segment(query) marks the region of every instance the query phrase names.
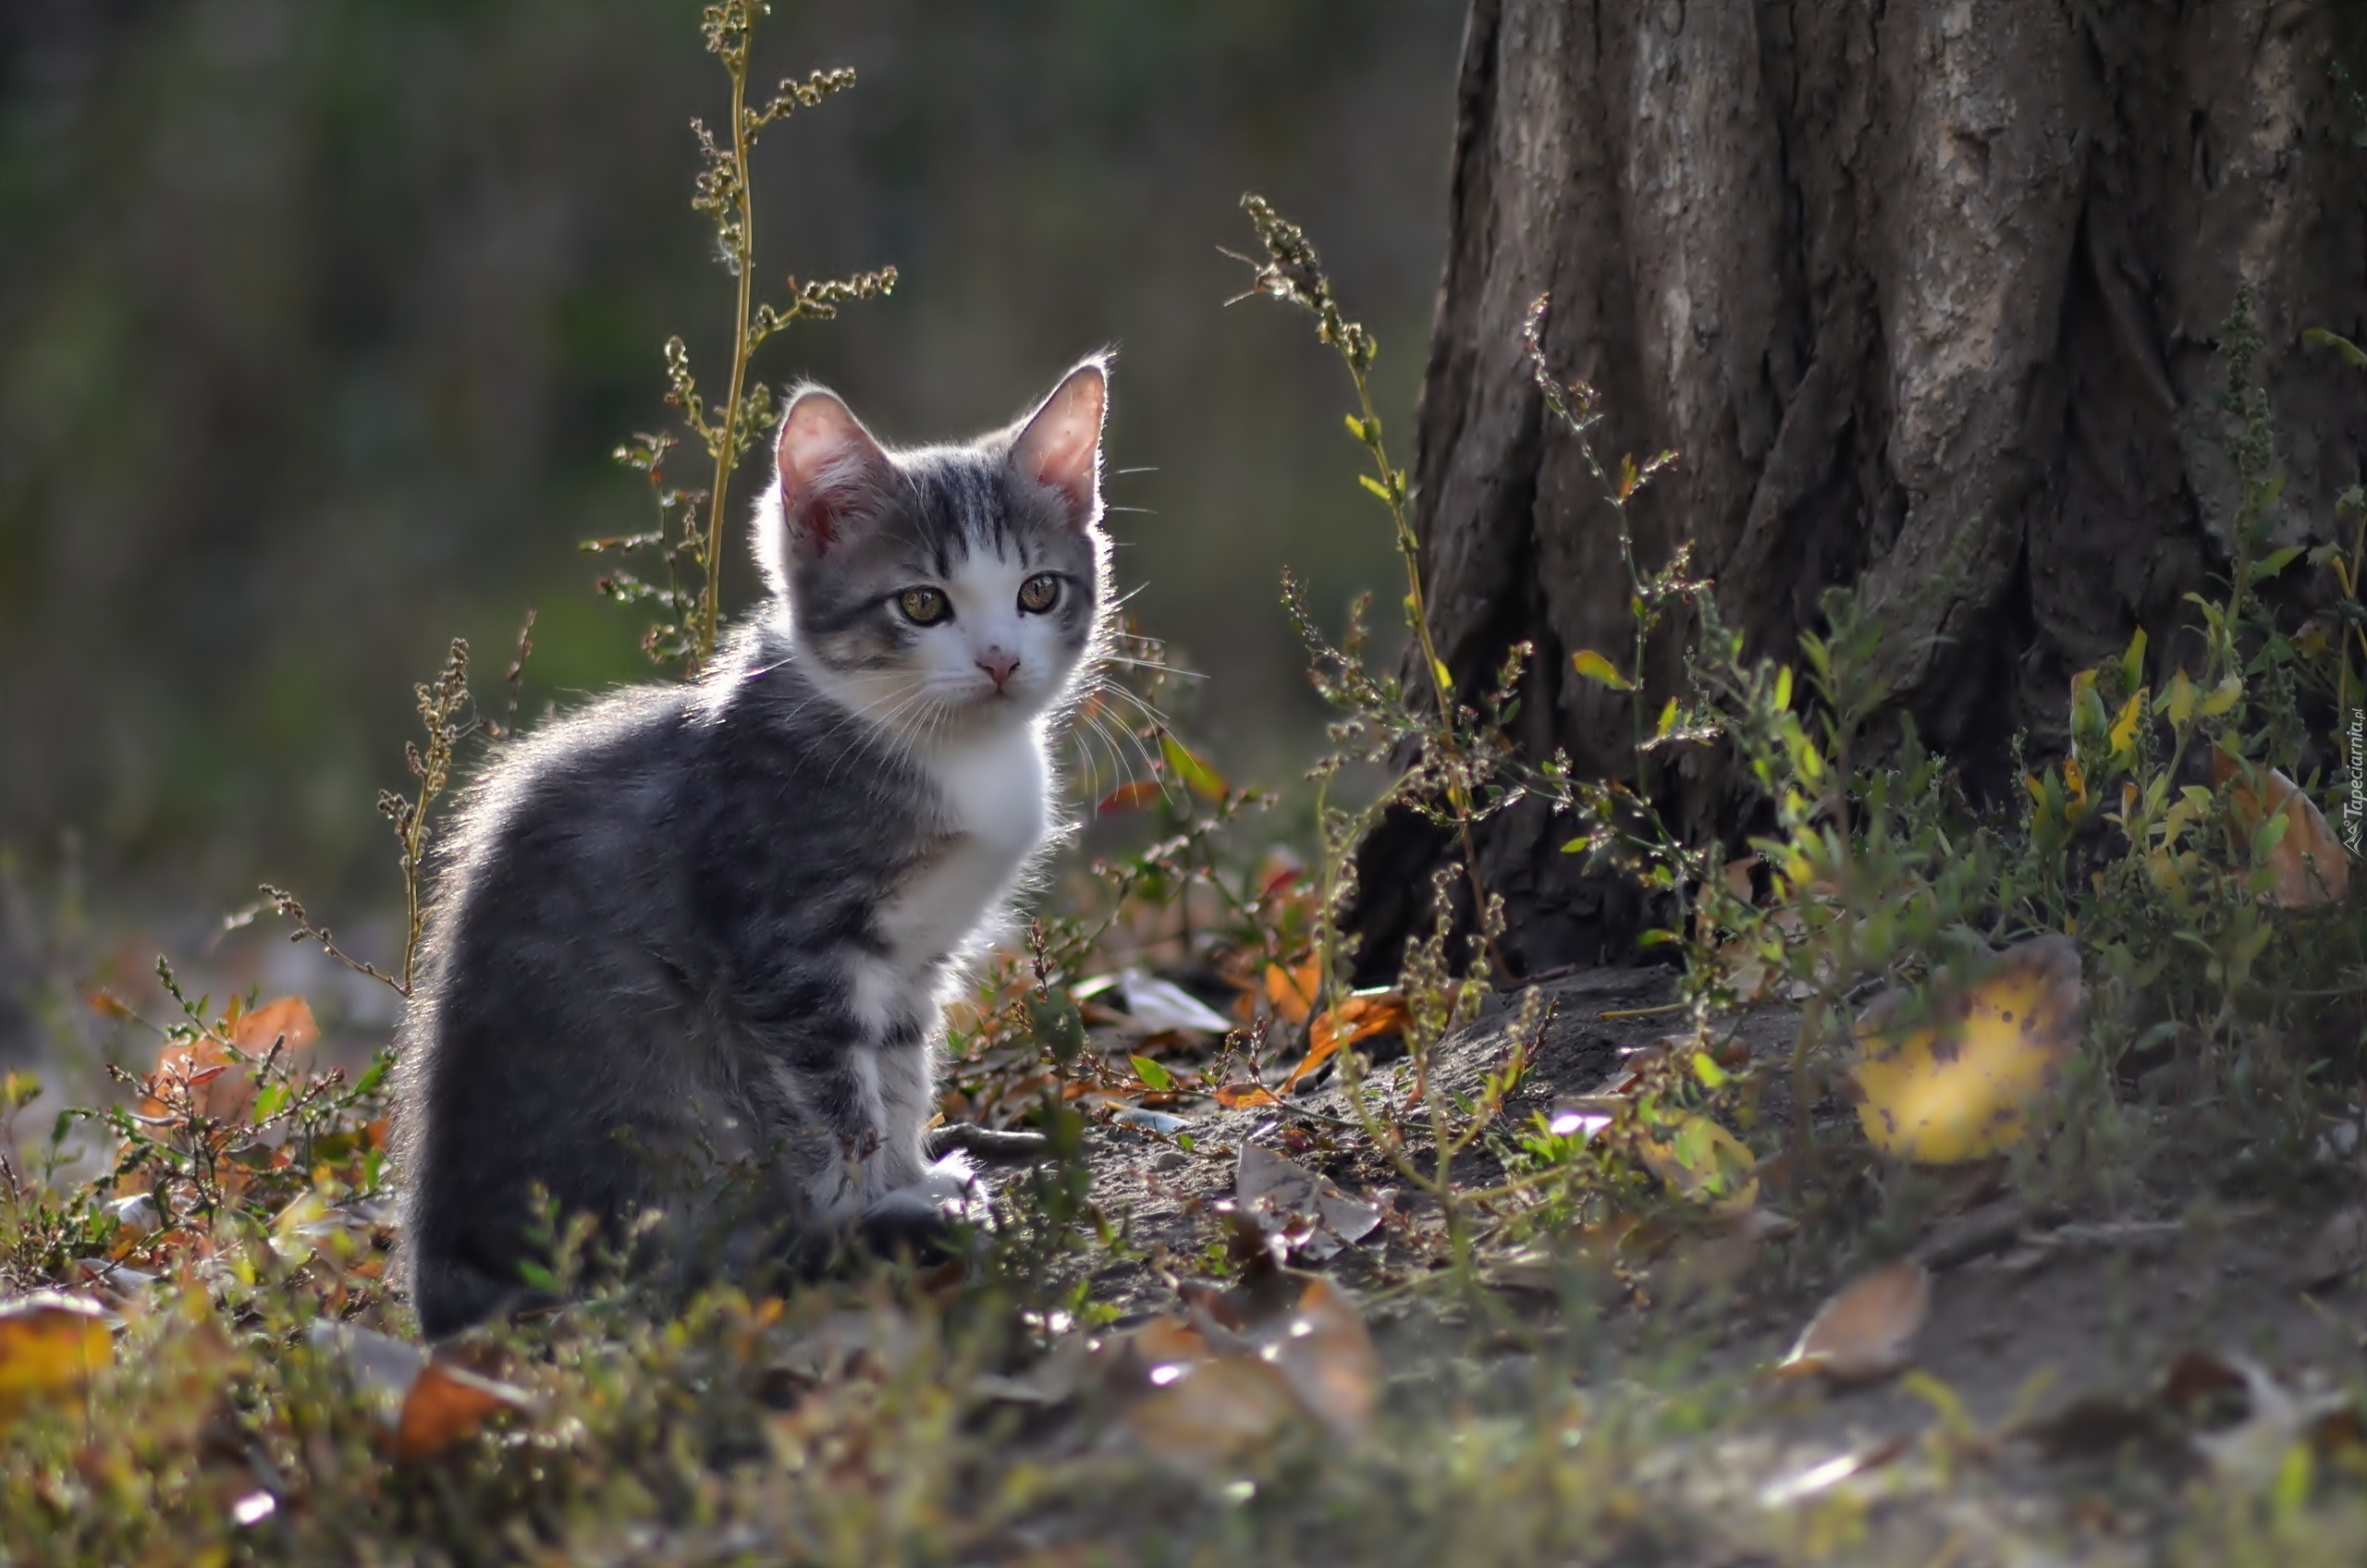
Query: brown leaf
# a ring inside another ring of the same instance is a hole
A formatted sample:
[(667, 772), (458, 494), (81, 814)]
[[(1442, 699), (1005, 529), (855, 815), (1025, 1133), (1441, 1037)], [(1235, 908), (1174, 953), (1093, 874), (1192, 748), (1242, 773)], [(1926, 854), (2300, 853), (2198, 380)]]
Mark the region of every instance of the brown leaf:
[(1808, 1326), (1795, 1348), (1777, 1369), (1780, 1376), (1820, 1375), (1839, 1385), (1887, 1378), (1911, 1363), (1906, 1346), (1928, 1317), (1932, 1286), (1930, 1274), (1912, 1258), (1904, 1258), (1861, 1277), (1828, 1301)]
[(2340, 900), (2349, 892), (2349, 855), (2314, 802), (2283, 772), (2259, 764), (2247, 765), (2222, 749), (2214, 749), (2212, 766), (2214, 785), (2228, 789), (2235, 823), (2249, 839), (2269, 816), (2281, 813), (2287, 818), (2285, 833), (2267, 859), (2276, 877), (2265, 897), (2277, 907), (2287, 910), (2306, 909)]
[(501, 1411), (531, 1409), (533, 1399), (523, 1390), (432, 1357), (419, 1369), (401, 1403), (393, 1444), (397, 1456), (407, 1461), (424, 1457), (478, 1431), (489, 1417)]
[(1410, 1018), (1404, 994), (1392, 988), (1355, 992), (1314, 1018), (1310, 1024), (1310, 1047), (1305, 1058), (1291, 1072), (1281, 1088), (1284, 1094), (1318, 1069), (1341, 1049), (1374, 1036), (1402, 1032)]
[(1276, 1368), (1303, 1408), (1343, 1441), (1358, 1439), (1368, 1427), (1380, 1384), (1379, 1358), (1361, 1317), (1343, 1292), (1325, 1279), (1291, 1270), (1274, 1269), (1245, 1285), (1220, 1292), (1203, 1287), (1185, 1291), (1194, 1324), (1212, 1349)]
[(0, 1304), (0, 1406), (30, 1395), (44, 1395), (76, 1387), (112, 1359), (113, 1337), (108, 1313), (98, 1302), (54, 1292), (38, 1292)]
[(1157, 780), (1136, 779), (1121, 784), (1097, 802), (1095, 811), (1097, 815), (1108, 815), (1147, 808), (1159, 801), (1164, 793), (1163, 788)]
[(1156, 1387), (1126, 1407), (1121, 1419), (1125, 1429), (1148, 1452), (1193, 1472), (1204, 1473), (1240, 1460), (1269, 1440), (1299, 1415), (1297, 1402), (1277, 1368), (1251, 1358), (1229, 1356), (1208, 1360), (1159, 1362), (1148, 1373)]
[(2332, 1284), (2357, 1271), (2367, 1259), (2367, 1207), (2354, 1205), (2342, 1208), (2330, 1217), (2303, 1253), (2295, 1280), (2303, 1290)]
[(1236, 1109), (1281, 1103), (1277, 1097), (1262, 1084), (1251, 1081), (1222, 1085), (1214, 1091), (1213, 1097), (1224, 1108)]

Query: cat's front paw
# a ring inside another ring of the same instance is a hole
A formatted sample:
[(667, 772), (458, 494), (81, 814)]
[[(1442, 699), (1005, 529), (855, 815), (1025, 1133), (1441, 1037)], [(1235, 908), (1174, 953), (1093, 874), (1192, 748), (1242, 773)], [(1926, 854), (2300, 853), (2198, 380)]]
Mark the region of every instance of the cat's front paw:
[(989, 1129), (974, 1123), (949, 1123), (929, 1130), (925, 1135), (925, 1147), (932, 1160), (961, 1154), (987, 1165), (1017, 1165), (1039, 1163), (1053, 1158), (1050, 1141), (1044, 1133), (1035, 1131)]
[(863, 1215), (856, 1232), (865, 1249), (883, 1256), (908, 1256), (922, 1263), (940, 1262), (963, 1255), (965, 1239), (982, 1234), (990, 1221), (975, 1173), (963, 1153), (952, 1153), (938, 1159), (919, 1180), (880, 1196)]

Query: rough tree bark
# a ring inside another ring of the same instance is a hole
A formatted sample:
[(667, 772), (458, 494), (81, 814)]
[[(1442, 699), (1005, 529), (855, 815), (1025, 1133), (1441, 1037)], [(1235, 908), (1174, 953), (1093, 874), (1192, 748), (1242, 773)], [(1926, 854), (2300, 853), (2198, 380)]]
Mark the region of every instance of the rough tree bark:
[[(1418, 414), (1414, 476), (1436, 639), (1466, 693), (1478, 691), (1517, 640), (1534, 641), (1520, 740), (1536, 755), (1561, 745), (1586, 773), (1625, 770), (1626, 700), (1570, 674), (1571, 652), (1627, 646), (1626, 587), (1609, 513), (1567, 433), (1547, 421), (1521, 359), (1522, 314), (1550, 289), (1551, 362), (1608, 398), (1598, 450), (1683, 454), (1635, 513), (1648, 567), (1682, 537), (1753, 651), (1787, 657), (1826, 584), (1854, 581), (1894, 623), (1892, 698), (1981, 792), (2005, 787), (2010, 736), (2024, 728), (2038, 756), (2065, 744), (2067, 678), (2147, 630), (2161, 671), (2195, 656), (2180, 598), (2228, 561), (2231, 498), (2213, 353), (2239, 278), (2251, 282), (2287, 470), (2283, 543), (2326, 530), (2335, 492), (2359, 478), (2362, 379), (2300, 339), (2312, 325), (2355, 336), (2367, 305), (2367, 160), (2332, 63), (2367, 78), (2367, 6), (2240, 0), (1473, 0), (1458, 94), (1448, 259)], [(1558, 851), (1568, 828), (1528, 808), (1487, 823), (1478, 851), (1484, 881), (1510, 900), (1518, 969), (1626, 954), (1637, 908)], [(1444, 845), (1415, 821), (1392, 818), (1361, 849), (1363, 970), (1389, 973)], [(1741, 807), (1701, 755), (1665, 802), (1694, 829), (1736, 833)], [(1963, 537), (1970, 566), (1958, 593), (1919, 613), (1911, 594)], [(1665, 629), (1650, 659), (1653, 700), (1678, 688), (1681, 629)]]

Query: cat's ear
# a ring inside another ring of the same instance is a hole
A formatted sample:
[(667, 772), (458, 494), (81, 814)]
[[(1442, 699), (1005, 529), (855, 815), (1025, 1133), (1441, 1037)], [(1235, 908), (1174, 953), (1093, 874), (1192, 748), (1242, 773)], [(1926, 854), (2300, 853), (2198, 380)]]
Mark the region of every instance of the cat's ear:
[(1073, 524), (1083, 529), (1097, 521), (1101, 513), (1099, 484), (1101, 435), (1106, 411), (1108, 366), (1106, 357), (1097, 355), (1075, 367), (1026, 422), (1013, 444), (1012, 461), (1024, 476), (1055, 490), (1067, 501)]
[(795, 392), (779, 421), (777, 433), (778, 492), (782, 542), (796, 555), (811, 558), (821, 556), (840, 540), (849, 519), (869, 508), (889, 464), (880, 447), (840, 398), (824, 389), (808, 386)]

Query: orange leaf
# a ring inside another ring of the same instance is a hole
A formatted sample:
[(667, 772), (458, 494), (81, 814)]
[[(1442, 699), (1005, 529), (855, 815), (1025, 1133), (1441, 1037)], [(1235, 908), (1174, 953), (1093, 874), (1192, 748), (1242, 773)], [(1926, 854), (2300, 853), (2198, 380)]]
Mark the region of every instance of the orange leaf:
[(1240, 1109), (1281, 1103), (1271, 1092), (1260, 1084), (1246, 1082), (1222, 1085), (1213, 1093), (1219, 1104), (1228, 1109)]
[(1293, 1025), (1304, 1023), (1308, 1017), (1320, 986), (1319, 959), (1310, 958), (1305, 963), (1290, 969), (1270, 962), (1265, 970), (1264, 984), (1267, 996), (1278, 1014)]
[(48, 1394), (79, 1385), (113, 1358), (113, 1335), (104, 1309), (94, 1301), (52, 1292), (38, 1292), (0, 1305), (0, 1402), (12, 1402), (20, 1396)]
[(421, 1369), (403, 1398), (394, 1440), (395, 1453), (405, 1460), (423, 1458), (476, 1432), (492, 1415), (506, 1409), (525, 1409), (533, 1403), (530, 1396), (521, 1390), (432, 1358)]
[(2317, 806), (2281, 770), (2252, 764), (2250, 779), (2245, 777), (2245, 766), (2223, 749), (2214, 749), (2212, 761), (2214, 784), (2229, 788), (2235, 822), (2249, 838), (2269, 817), (2283, 812), (2287, 819), (2285, 834), (2267, 857), (2276, 879), (2265, 897), (2278, 908), (2298, 911), (2343, 899), (2349, 888), (2349, 856)]
[[(187, 1085), (189, 1104), (197, 1113), (219, 1121), (239, 1121), (252, 1102), (255, 1085), (250, 1074), (227, 1071), (232, 1064), (227, 1046), (209, 1035), (193, 1041), (172, 1040), (160, 1048), (151, 1083), (156, 1089), (168, 1091), (175, 1085)], [(159, 1095), (143, 1096), (141, 1113), (153, 1118), (177, 1114)]]
[(1390, 988), (1355, 992), (1315, 1018), (1310, 1026), (1310, 1047), (1304, 1060), (1292, 1071), (1282, 1088), (1286, 1093), (1344, 1047), (1373, 1036), (1402, 1032), (1409, 1018), (1404, 993)]
[(321, 1033), (305, 999), (289, 996), (271, 1002), (239, 1017), (232, 1027), (229, 1043), (247, 1055), (258, 1058), (267, 1055), (276, 1041), (290, 1051), (303, 1048), (317, 1040)]

